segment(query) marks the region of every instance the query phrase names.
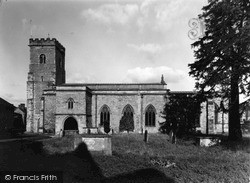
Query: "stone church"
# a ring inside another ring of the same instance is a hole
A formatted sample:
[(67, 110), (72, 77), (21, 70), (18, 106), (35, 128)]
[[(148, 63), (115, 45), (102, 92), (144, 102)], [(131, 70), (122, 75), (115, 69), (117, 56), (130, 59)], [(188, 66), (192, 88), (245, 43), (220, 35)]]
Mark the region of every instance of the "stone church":
[[(96, 133), (100, 131), (105, 131), (103, 127), (108, 126), (111, 132), (119, 133), (120, 120), (124, 117), (128, 117), (133, 119), (133, 132), (140, 133), (146, 130), (150, 133), (156, 133), (159, 129), (159, 122), (165, 121), (161, 116), (166, 100), (166, 96), (168, 89), (163, 77), (159, 83), (139, 83), (135, 84), (119, 83), (114, 84), (106, 83), (65, 83), (65, 49), (55, 38), (51, 39), (49, 38), (45, 39), (29, 39), (30, 55), (30, 60), (27, 85), (27, 121), (26, 129), (28, 132), (41, 133), (52, 133), (59, 135), (66, 132), (89, 133)], [(202, 133), (223, 133), (228, 131), (228, 114), (225, 114), (218, 109), (219, 104), (217, 99), (209, 99), (205, 102), (201, 104), (201, 109), (199, 129)], [(191, 93), (181, 91), (173, 92), (170, 93)]]
[(157, 83), (139, 83), (135, 84), (119, 83), (115, 84), (93, 83), (65, 83), (65, 48), (55, 38), (51, 39), (49, 38), (45, 39), (29, 39), (30, 55), (30, 60), (27, 85), (27, 132), (51, 132), (58, 135), (65, 131), (75, 130), (80, 134), (89, 132), (94, 133), (103, 129), (104, 123), (108, 123), (112, 132), (118, 133), (120, 121), (123, 116), (131, 116), (133, 119), (134, 132), (139, 133), (145, 130), (152, 133), (158, 132), (159, 126), (159, 122), (163, 121), (161, 114), (164, 107), (167, 90), (167, 86), (163, 79)]

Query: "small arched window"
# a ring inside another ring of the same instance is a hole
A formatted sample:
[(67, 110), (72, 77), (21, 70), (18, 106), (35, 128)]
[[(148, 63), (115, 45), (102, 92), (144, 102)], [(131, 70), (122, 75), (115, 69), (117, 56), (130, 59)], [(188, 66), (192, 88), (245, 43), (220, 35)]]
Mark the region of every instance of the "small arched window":
[(104, 122), (109, 122), (110, 120), (110, 113), (109, 109), (107, 105), (104, 105), (101, 110), (100, 117), (100, 124), (101, 126), (104, 125)]
[(156, 115), (155, 108), (154, 109), (153, 105), (149, 105), (146, 110), (145, 117), (145, 126), (150, 126), (148, 127), (152, 126), (151, 127), (155, 126), (155, 113)]
[(68, 109), (73, 109), (74, 100), (71, 98), (69, 98), (68, 101)]
[(46, 56), (43, 54), (41, 54), (39, 58), (40, 62), (40, 64), (45, 64), (46, 62)]
[(62, 68), (63, 68), (62, 64), (63, 65), (62, 63), (62, 59), (60, 59), (59, 62), (59, 67)]
[(57, 61), (57, 65), (59, 68), (63, 68), (63, 61), (62, 57), (59, 57)]

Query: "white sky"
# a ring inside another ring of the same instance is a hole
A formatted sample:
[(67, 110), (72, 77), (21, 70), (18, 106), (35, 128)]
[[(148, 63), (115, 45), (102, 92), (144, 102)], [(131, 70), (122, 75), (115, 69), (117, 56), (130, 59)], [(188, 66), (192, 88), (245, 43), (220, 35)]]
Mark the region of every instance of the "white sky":
[(188, 64), (194, 62), (193, 51), (191, 48), (191, 44), (194, 40), (189, 39), (188, 32), (190, 29), (188, 23), (191, 18), (196, 18), (201, 12), (201, 8), (207, 4), (207, 0), (137, 0), (133, 1), (117, 0), (88, 0), (76, 1), (56, 0), (52, 1), (38, 0), (33, 1), (17, 0), (3, 0), (0, 9), (0, 96), (14, 105), (21, 103), (26, 103), (26, 84), (29, 65), (29, 51), (28, 42), (32, 32), (32, 38), (47, 38), (49, 33), (50, 38), (56, 38), (66, 49), (66, 83), (73, 83), (86, 82), (105, 83), (124, 82), (128, 83), (147, 82), (160, 82), (161, 75), (163, 74), (170, 90), (194, 90), (194, 79), (188, 76), (189, 69)]

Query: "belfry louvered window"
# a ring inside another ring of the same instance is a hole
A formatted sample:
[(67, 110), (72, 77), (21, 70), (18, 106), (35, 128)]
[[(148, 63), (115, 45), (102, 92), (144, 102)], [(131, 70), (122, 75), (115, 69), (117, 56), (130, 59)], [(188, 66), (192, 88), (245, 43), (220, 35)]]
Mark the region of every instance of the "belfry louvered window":
[(40, 64), (45, 64), (46, 62), (46, 56), (43, 54), (41, 54), (39, 58), (40, 62)]

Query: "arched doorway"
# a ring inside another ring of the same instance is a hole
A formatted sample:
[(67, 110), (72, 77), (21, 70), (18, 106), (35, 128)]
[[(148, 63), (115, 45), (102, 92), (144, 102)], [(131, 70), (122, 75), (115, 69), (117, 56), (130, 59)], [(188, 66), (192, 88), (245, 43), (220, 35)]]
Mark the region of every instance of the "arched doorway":
[(64, 125), (64, 134), (65, 136), (78, 134), (79, 133), (77, 121), (76, 122), (75, 118), (71, 117), (69, 117), (65, 120)]

